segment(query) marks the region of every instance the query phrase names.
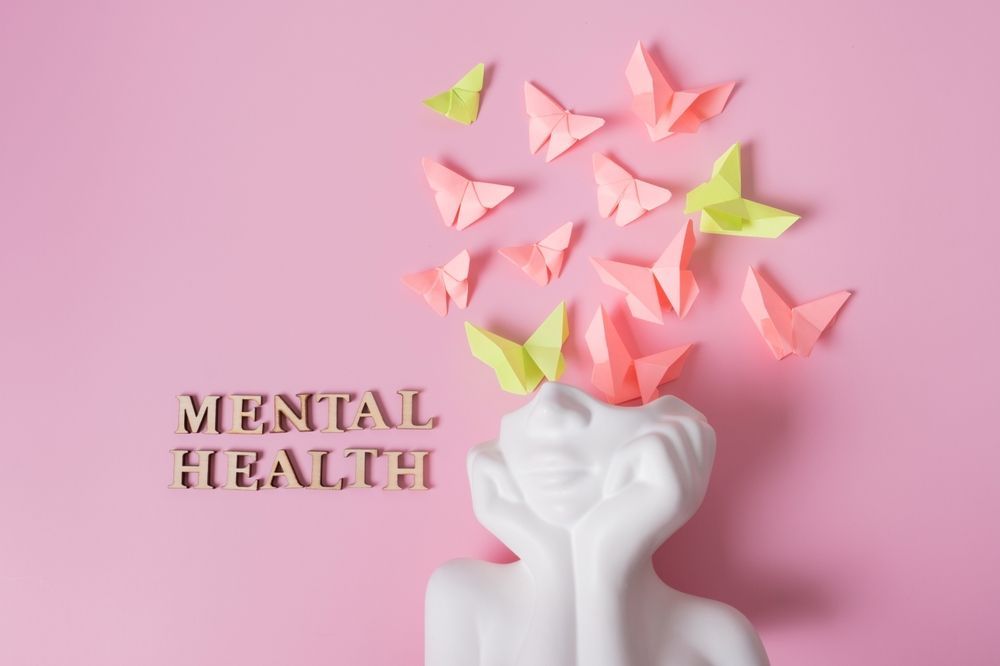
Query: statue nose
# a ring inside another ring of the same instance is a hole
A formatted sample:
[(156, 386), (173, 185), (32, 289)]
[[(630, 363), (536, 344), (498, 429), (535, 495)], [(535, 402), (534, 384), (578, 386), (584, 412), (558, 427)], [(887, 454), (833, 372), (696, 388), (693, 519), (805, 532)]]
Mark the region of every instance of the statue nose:
[(570, 428), (582, 428), (590, 423), (591, 411), (587, 403), (591, 399), (579, 390), (557, 383), (550, 382), (543, 385), (536, 397), (535, 404), (530, 420), (531, 427), (536, 430), (556, 430)]

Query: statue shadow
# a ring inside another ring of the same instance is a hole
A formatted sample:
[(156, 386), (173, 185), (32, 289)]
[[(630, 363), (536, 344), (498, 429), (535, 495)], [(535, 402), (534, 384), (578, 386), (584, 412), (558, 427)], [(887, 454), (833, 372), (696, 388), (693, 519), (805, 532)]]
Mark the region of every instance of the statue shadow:
[(796, 445), (787, 435), (789, 423), (794, 416), (789, 407), (794, 403), (779, 394), (760, 395), (753, 387), (733, 386), (723, 389), (716, 384), (685, 397), (705, 413), (716, 430), (718, 438), (717, 454), (706, 500), (695, 516), (654, 553), (654, 566), (661, 579), (684, 592), (724, 602), (743, 612), (758, 626), (781, 624), (831, 614), (835, 602), (833, 590), (808, 574), (799, 574), (785, 563), (771, 567), (747, 560), (742, 556), (740, 538), (741, 508), (766, 488), (771, 474), (780, 474), (780, 461)]

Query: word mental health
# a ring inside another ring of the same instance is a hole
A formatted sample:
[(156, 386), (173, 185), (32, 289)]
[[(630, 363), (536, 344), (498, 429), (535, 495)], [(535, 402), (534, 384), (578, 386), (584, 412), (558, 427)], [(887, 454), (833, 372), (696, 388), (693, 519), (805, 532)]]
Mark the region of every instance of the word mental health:
[[(268, 396), (259, 394), (207, 395), (200, 401), (193, 395), (178, 395), (177, 435), (260, 435), (299, 432), (342, 433), (365, 430), (431, 430), (436, 423), (433, 417), (420, 421), (418, 415), (419, 392), (415, 390), (398, 390), (398, 419), (394, 421), (395, 412), (385, 411), (375, 391), (364, 392), (356, 402), (350, 393), (298, 393), (295, 400), (279, 395), (273, 396), (268, 406)], [(425, 469), (429, 450), (387, 450), (371, 448), (346, 448), (341, 450), (350, 474), (337, 477), (327, 469), (331, 450), (308, 450), (310, 474), (304, 475), (292, 449), (279, 449), (261, 476), (254, 471), (261, 454), (252, 450), (225, 450), (225, 483), (216, 483), (213, 473), (213, 463), (220, 451), (212, 449), (172, 449), (173, 477), (170, 489), (198, 489), (257, 490), (274, 488), (336, 490), (380, 487), (384, 490), (427, 490)], [(379, 484), (372, 480), (380, 471), (383, 481)]]

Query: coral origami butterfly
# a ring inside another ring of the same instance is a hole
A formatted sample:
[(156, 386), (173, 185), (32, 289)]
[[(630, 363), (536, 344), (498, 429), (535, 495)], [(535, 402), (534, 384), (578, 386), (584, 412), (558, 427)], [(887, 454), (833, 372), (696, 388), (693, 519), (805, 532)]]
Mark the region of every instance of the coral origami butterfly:
[(632, 174), (609, 158), (596, 152), (593, 156), (593, 169), (597, 186), (598, 208), (601, 216), (607, 218), (615, 215), (615, 223), (619, 226), (625, 226), (636, 220), (645, 213), (668, 202), (671, 197), (670, 190), (635, 178)]
[(465, 249), (445, 265), (403, 276), (403, 283), (422, 296), (429, 306), (442, 317), (447, 314), (449, 296), (458, 308), (464, 309), (467, 305), (469, 293), (468, 279), (470, 266), (470, 253)]
[(550, 161), (604, 125), (602, 118), (571, 113), (528, 81), (524, 86), (526, 110), (529, 116), (529, 147), (532, 153), (537, 153), (547, 141), (548, 144), (545, 161)]
[(591, 260), (602, 281), (626, 294), (625, 301), (633, 317), (655, 323), (663, 323), (662, 306), (674, 309), (681, 319), (687, 314), (700, 290), (692, 272), (688, 268), (695, 243), (692, 220), (688, 220), (685, 226), (670, 243), (659, 258), (649, 267), (595, 258)]
[(514, 187), (510, 186), (470, 180), (464, 176), (428, 158), (423, 158), (422, 164), (428, 183), (435, 193), (435, 201), (445, 225), (460, 230), (464, 229), (481, 218), (490, 209), (494, 208), (514, 191)]
[(691, 344), (679, 346), (646, 356), (636, 357), (629, 351), (610, 318), (600, 306), (585, 334), (585, 341), (594, 364), (591, 381), (605, 396), (608, 401), (617, 404), (639, 398), (643, 404), (658, 397), (658, 386), (680, 377), (684, 363), (692, 348)]
[(781, 359), (791, 354), (807, 357), (820, 336), (830, 324), (851, 295), (849, 291), (842, 291), (793, 307), (780, 297), (771, 285), (765, 281), (759, 273), (751, 267), (748, 271), (741, 298), (746, 309), (776, 359)]
[(472, 355), (493, 369), (502, 389), (511, 393), (523, 395), (532, 392), (544, 379), (555, 380), (561, 376), (565, 368), (565, 360), (561, 349), (569, 334), (566, 306), (564, 302), (558, 305), (527, 340), (524, 344), (519, 344), (466, 322), (465, 326), (469, 345)]
[(550, 280), (559, 276), (572, 233), (573, 224), (569, 221), (538, 242), (529, 245), (505, 247), (498, 250), (500, 254), (522, 269), (526, 275), (538, 284), (543, 286), (548, 284)]
[(657, 141), (675, 133), (694, 133), (701, 123), (721, 113), (735, 86), (735, 81), (688, 90), (674, 90), (640, 41), (636, 47), (626, 69), (626, 76), (633, 93), (633, 111), (645, 124), (651, 140)]

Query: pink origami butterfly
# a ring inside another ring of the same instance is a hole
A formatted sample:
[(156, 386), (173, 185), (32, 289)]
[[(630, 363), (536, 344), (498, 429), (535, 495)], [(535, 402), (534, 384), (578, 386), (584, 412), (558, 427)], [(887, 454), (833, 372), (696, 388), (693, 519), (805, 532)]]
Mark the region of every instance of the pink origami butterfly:
[(667, 189), (635, 178), (629, 172), (607, 157), (596, 152), (593, 156), (594, 175), (598, 186), (598, 205), (601, 216), (607, 218), (614, 214), (617, 226), (624, 226), (634, 221), (647, 212), (668, 202), (672, 193)]
[(605, 122), (602, 118), (575, 114), (570, 112), (529, 82), (525, 82), (524, 88), (526, 109), (529, 116), (529, 146), (533, 155), (548, 141), (548, 145), (545, 161), (548, 162), (564, 152), (575, 144), (601, 127)]
[(731, 82), (689, 90), (674, 91), (657, 65), (640, 42), (636, 47), (626, 69), (626, 76), (633, 93), (633, 110), (645, 124), (651, 140), (657, 141), (675, 133), (694, 133), (701, 123), (721, 113), (736, 84)]
[(540, 285), (547, 285), (551, 279), (559, 276), (572, 233), (573, 223), (566, 223), (537, 243), (529, 245), (507, 247), (497, 250), (500, 254), (522, 269), (530, 278)]
[(449, 296), (456, 306), (463, 309), (467, 306), (469, 293), (468, 279), (470, 264), (470, 256), (467, 250), (463, 251), (445, 265), (404, 276), (403, 283), (422, 296), (429, 306), (442, 317), (447, 314)]
[(791, 308), (760, 275), (752, 266), (748, 271), (741, 299), (755, 325), (774, 355), (779, 360), (793, 353), (801, 357), (807, 357), (820, 336), (832, 321), (851, 295), (849, 291), (840, 291), (822, 298)]
[(494, 208), (514, 191), (514, 187), (471, 180), (428, 158), (423, 158), (422, 165), (428, 182), (435, 193), (435, 200), (445, 225), (460, 230), (464, 229), (479, 219), (490, 209)]
[(688, 220), (686, 224), (674, 238), (652, 266), (648, 267), (596, 258), (590, 258), (603, 283), (626, 293), (625, 301), (633, 317), (659, 324), (663, 324), (662, 307), (673, 308), (681, 319), (687, 314), (699, 292), (698, 285), (692, 272), (688, 268), (695, 244), (695, 239), (692, 220)]
[(679, 377), (685, 361), (693, 346), (689, 344), (669, 349), (652, 355), (636, 358), (630, 353), (603, 307), (599, 308), (585, 334), (585, 341), (594, 364), (591, 381), (610, 403), (620, 404), (640, 397), (643, 404), (658, 397), (658, 387)]

